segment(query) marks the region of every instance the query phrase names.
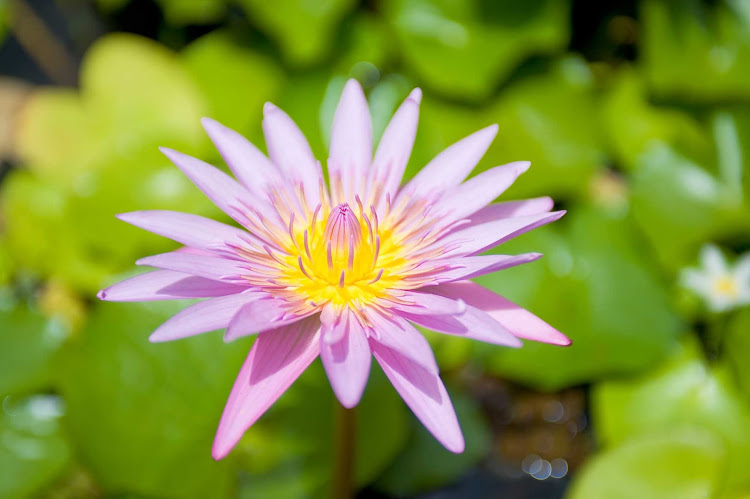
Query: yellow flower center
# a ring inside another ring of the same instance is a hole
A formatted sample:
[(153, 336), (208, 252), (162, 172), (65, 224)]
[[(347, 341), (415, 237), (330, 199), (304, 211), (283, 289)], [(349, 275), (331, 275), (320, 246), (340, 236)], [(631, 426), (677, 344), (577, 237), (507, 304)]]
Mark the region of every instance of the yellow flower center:
[(714, 291), (719, 295), (726, 296), (731, 298), (735, 298), (739, 295), (739, 290), (736, 281), (729, 276), (721, 276), (714, 281), (713, 286)]

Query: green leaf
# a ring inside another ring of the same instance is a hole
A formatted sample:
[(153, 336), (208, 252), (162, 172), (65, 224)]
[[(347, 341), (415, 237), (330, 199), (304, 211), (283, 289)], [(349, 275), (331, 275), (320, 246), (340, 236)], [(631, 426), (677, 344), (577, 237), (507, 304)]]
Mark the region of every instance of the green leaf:
[[(335, 450), (334, 433), (336, 421), (334, 410), (338, 406), (320, 362), (316, 361), (292, 386), (261, 420), (249, 430), (240, 446), (245, 460), (245, 468), (251, 472), (244, 479), (245, 485), (240, 496), (244, 499), (272, 497), (327, 497)], [(358, 486), (365, 486), (381, 474), (407, 442), (409, 427), (409, 412), (379, 368), (374, 364), (363, 399), (356, 409), (357, 440), (356, 445), (355, 481)]]
[(726, 335), (723, 339), (723, 346), (722, 351), (729, 365), (732, 369), (738, 384), (744, 395), (746, 401), (750, 401), (750, 367), (746, 361), (750, 352), (750, 336), (748, 333), (750, 326), (750, 310), (746, 309), (742, 309), (732, 317), (726, 330)]
[[(52, 360), (68, 335), (66, 328), (60, 321), (47, 319), (37, 312), (24, 305), (3, 297), (0, 306), (0, 395), (5, 394), (27, 393), (34, 390), (48, 388), (56, 373)], [(3, 295), (11, 290), (2, 289)]]
[(747, 34), (750, 23), (750, 12), (741, 0), (725, 0), (709, 4), (695, 0), (676, 2), (665, 0), (648, 0), (642, 3), (643, 51), (647, 78), (654, 91), (660, 95), (692, 100), (712, 101), (734, 99), (747, 99), (750, 95), (750, 90), (747, 85), (747, 75), (750, 70), (750, 38)]
[(727, 448), (727, 481), (730, 486), (736, 486), (750, 479), (746, 464), (750, 456), (750, 434), (746, 431), (750, 424), (750, 409), (733, 383), (725, 365), (708, 366), (694, 342), (688, 342), (679, 352), (656, 370), (637, 379), (605, 382), (595, 386), (592, 395), (593, 420), (597, 422), (597, 433), (604, 446), (614, 446), (638, 435), (658, 433), (673, 428), (688, 425), (700, 427), (715, 433)]
[(195, 24), (207, 24), (214, 23), (220, 20), (226, 9), (226, 0), (158, 0), (161, 4), (168, 22), (172, 24), (182, 25)]
[(576, 476), (566, 496), (569, 499), (633, 499), (659, 499), (670, 497), (685, 499), (701, 499), (715, 496), (721, 488), (724, 460), (724, 447), (710, 432), (693, 428), (686, 428), (676, 431), (670, 430), (629, 440), (620, 446), (593, 457)]
[(207, 98), (210, 106), (210, 116), (227, 126), (245, 134), (258, 131), (260, 127), (264, 102), (276, 99), (285, 78), (279, 67), (269, 58), (243, 46), (226, 32), (214, 31), (190, 44), (181, 54), (184, 64)]
[(454, 482), (487, 455), (492, 439), (491, 432), (483, 418), (481, 410), (471, 398), (465, 395), (452, 392), (451, 397), (455, 409), (466, 441), (466, 450), (460, 454), (449, 453), (417, 420), (413, 421), (416, 427), (405, 449), (392, 463), (376, 484), (376, 488), (396, 497), (410, 497)]
[(37, 395), (24, 398), (5, 397), (0, 412), (0, 496), (7, 499), (32, 497), (64, 471), (71, 457), (71, 448), (60, 428), (60, 419), (64, 412), (64, 404), (58, 397), (46, 395)]
[(557, 52), (566, 46), (569, 36), (568, 20), (569, 6), (568, 1), (537, 0), (520, 3), (509, 0), (490, 2), (475, 0), (460, 2), (445, 0), (390, 0), (384, 3), (385, 13), (399, 44), (399, 51), (405, 63), (425, 85), (447, 96), (476, 101), (485, 98), (529, 55)]
[(332, 47), (333, 38), (337, 27), (342, 18), (352, 10), (356, 4), (354, 0), (324, 0), (313, 2), (305, 0), (279, 0), (272, 2), (261, 0), (241, 0), (240, 4), (244, 7), (249, 17), (260, 30), (264, 32), (278, 44), (286, 60), (291, 64), (297, 66), (308, 66), (323, 59)]
[(95, 308), (77, 343), (71, 346), (62, 369), (61, 388), (68, 406), (68, 427), (76, 442), (80, 458), (106, 492), (166, 497), (227, 497), (231, 489), (233, 473), (227, 462), (215, 463), (210, 456), (211, 443), (226, 397), (248, 347), (247, 343), (225, 345), (218, 334), (209, 334), (164, 344), (150, 344), (147, 340), (148, 334), (185, 304), (155, 302), (144, 304), (100, 304)]
[(501, 348), (477, 343), (474, 348), (483, 354), (485, 369), (544, 390), (553, 390), (614, 375), (636, 373), (653, 365), (675, 348), (683, 326), (671, 306), (665, 287), (655, 275), (654, 269), (639, 246), (630, 220), (618, 218), (593, 207), (579, 206), (553, 227), (538, 230), (500, 247), (498, 251), (511, 254), (532, 251), (542, 251), (546, 256), (540, 261), (479, 278), (477, 282), (506, 296), (528, 309), (570, 337), (574, 344), (567, 348), (528, 341), (521, 349)]

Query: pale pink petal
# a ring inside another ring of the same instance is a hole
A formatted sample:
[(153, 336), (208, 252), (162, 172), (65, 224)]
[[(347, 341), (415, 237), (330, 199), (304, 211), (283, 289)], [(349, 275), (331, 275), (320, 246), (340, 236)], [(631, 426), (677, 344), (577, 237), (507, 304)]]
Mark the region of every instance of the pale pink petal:
[(453, 189), (440, 203), (440, 209), (455, 219), (462, 219), (476, 212), (490, 203), (511, 186), (518, 176), (525, 172), (531, 164), (525, 160), (496, 167), (481, 173)]
[(433, 291), (454, 298), (462, 297), (470, 306), (475, 307), (485, 312), (514, 335), (521, 338), (558, 345), (567, 346), (572, 342), (563, 334), (531, 313), (490, 290), (472, 282), (467, 281), (439, 285)]
[(445, 387), (437, 374), (426, 370), (409, 359), (371, 339), (370, 343), (373, 354), (387, 376), (404, 401), (426, 428), (438, 441), (450, 451), (456, 453), (462, 453), (465, 447), (463, 436), (452, 405)]
[(466, 309), (465, 304), (461, 299), (455, 300), (438, 295), (415, 291), (400, 291), (397, 300), (390, 304), (394, 309), (412, 314), (421, 315), (453, 315), (462, 314)]
[(153, 332), (149, 338), (150, 342), (161, 342), (184, 338), (207, 332), (225, 328), (236, 313), (242, 306), (252, 300), (257, 299), (259, 295), (251, 292), (243, 293), (208, 299), (185, 308), (169, 319)]
[(320, 201), (320, 185), (322, 177), (322, 171), (319, 164), (315, 159), (306, 138), (291, 118), (283, 111), (271, 103), (265, 103), (264, 111), (263, 129), (270, 158), (280, 169), (286, 179), (294, 186), (301, 184), (304, 189), (306, 199), (311, 209), (315, 208)]
[(507, 218), (545, 213), (552, 210), (554, 203), (551, 197), (540, 197), (531, 199), (503, 202), (489, 205), (479, 210), (468, 217), (471, 221), (471, 225), (476, 225), (489, 222), (500, 219)]
[(473, 278), (537, 260), (543, 255), (540, 253), (528, 253), (517, 255), (486, 255), (462, 257), (447, 262), (451, 266), (450, 270), (444, 271), (435, 276), (435, 281), (441, 283)]
[[(459, 316), (441, 315), (419, 315), (406, 313), (402, 314), (405, 318), (421, 326), (437, 332), (464, 337), (488, 343), (516, 348), (521, 346), (520, 340), (493, 318), (486, 313), (472, 306), (467, 306), (465, 313)], [(436, 291), (445, 285), (430, 287)]]
[(242, 244), (244, 231), (216, 221), (195, 215), (172, 211), (154, 210), (152, 211), (141, 211), (119, 214), (117, 218), (130, 224), (188, 246), (203, 249), (215, 249), (226, 245), (224, 243)]
[(333, 119), (329, 157), (329, 173), (332, 185), (339, 180), (343, 187), (345, 199), (340, 201), (354, 202), (354, 195), (361, 192), (372, 158), (372, 134), (370, 113), (364, 93), (359, 83), (353, 79), (349, 79), (345, 86)]
[(431, 348), (424, 336), (405, 320), (397, 316), (386, 317), (377, 312), (372, 312), (367, 316), (372, 324), (372, 331), (371, 338), (378, 343), (396, 351), (418, 364), (427, 370), (437, 374), (439, 370)]
[(240, 134), (209, 118), (202, 118), (202, 124), (223, 158), (237, 179), (251, 192), (262, 195), (264, 187), (276, 178), (276, 170), (272, 162), (255, 146)]
[(303, 315), (289, 314), (289, 304), (283, 300), (266, 297), (249, 303), (242, 308), (230, 322), (225, 333), (224, 340), (228, 342), (241, 337), (259, 333), (291, 324), (298, 321), (311, 314)]
[(442, 245), (457, 244), (457, 249), (449, 252), (448, 256), (455, 254), (462, 255), (472, 255), (480, 253), (528, 231), (557, 220), (564, 215), (565, 211), (553, 212), (502, 219), (461, 228), (439, 240)]
[(251, 272), (247, 269), (247, 264), (234, 260), (179, 251), (161, 254), (146, 257), (136, 261), (137, 265), (149, 266), (184, 273), (215, 280), (219, 280), (241, 284), (243, 281), (240, 276)]
[(316, 317), (312, 317), (295, 324), (266, 332), (258, 336), (236, 380), (222, 415), (212, 450), (212, 455), (216, 460), (224, 458), (240, 439), (245, 431), (279, 398), (320, 353), (319, 333), (320, 323)]
[(242, 202), (253, 200), (249, 191), (228, 175), (214, 167), (200, 160), (173, 150), (162, 147), (160, 150), (219, 208), (237, 221), (242, 222), (244, 217), (239, 214), (237, 208), (243, 206)]
[(222, 296), (239, 293), (247, 288), (244, 287), (173, 271), (165, 270), (160, 270), (141, 274), (120, 282), (100, 291), (97, 295), (99, 299), (107, 301), (123, 302), (164, 300), (194, 298), (205, 298)]
[(416, 135), (421, 97), (421, 90), (417, 88), (411, 92), (396, 112), (382, 135), (374, 157), (370, 178), (382, 185), (382, 193), (377, 201), (379, 210), (383, 210), (387, 197), (394, 201), (403, 177), (405, 169), (411, 154)]
[(459, 184), (467, 177), (485, 153), (497, 133), (498, 125), (491, 125), (463, 139), (444, 150), (422, 169), (402, 191), (403, 195), (422, 196), (432, 193), (439, 193)]
[[(347, 319), (331, 325), (323, 325), (321, 332), (322, 336), (320, 352), (322, 362), (333, 390), (340, 403), (347, 408), (352, 408), (358, 404), (365, 388), (369, 376), (371, 361), (371, 354), (366, 335), (362, 326), (352, 314), (347, 314)], [(326, 340), (329, 329), (344, 328), (343, 334), (333, 333), (335, 337), (341, 336), (340, 340), (333, 343)]]

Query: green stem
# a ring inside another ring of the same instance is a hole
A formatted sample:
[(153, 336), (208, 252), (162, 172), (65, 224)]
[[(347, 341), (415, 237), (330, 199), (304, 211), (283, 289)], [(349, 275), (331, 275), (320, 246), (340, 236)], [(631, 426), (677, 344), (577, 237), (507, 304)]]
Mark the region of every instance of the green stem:
[(335, 465), (333, 470), (332, 485), (332, 497), (335, 499), (349, 499), (353, 497), (354, 489), (353, 478), (355, 459), (356, 429), (356, 414), (355, 409), (347, 409), (340, 405), (337, 400), (335, 410), (336, 414), (335, 439), (336, 439), (335, 458)]

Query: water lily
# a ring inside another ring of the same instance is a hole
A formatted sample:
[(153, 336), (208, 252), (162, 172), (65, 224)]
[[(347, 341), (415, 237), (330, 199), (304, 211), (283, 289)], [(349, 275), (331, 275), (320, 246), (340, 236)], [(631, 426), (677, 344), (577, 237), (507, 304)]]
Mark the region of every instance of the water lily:
[(202, 161), (168, 149), (162, 151), (222, 210), (239, 224), (231, 226), (194, 215), (164, 211), (143, 211), (119, 215), (120, 219), (185, 245), (177, 251), (143, 258), (137, 264), (159, 268), (100, 291), (102, 300), (123, 301), (206, 298), (173, 316), (150, 336), (152, 342), (170, 341), (226, 327), (225, 340), (258, 334), (232, 390), (217, 431), (212, 456), (224, 458), (247, 430), (318, 356), (321, 360), (337, 398), (347, 409), (358, 404), (365, 388), (373, 356), (410, 409), (449, 451), (462, 452), (464, 438), (428, 342), (414, 326), (509, 347), (521, 347), (520, 337), (564, 346), (570, 343), (564, 335), (516, 304), (472, 282), (471, 278), (538, 259), (540, 254), (503, 255), (482, 253), (518, 235), (562, 217), (563, 211), (552, 212), (553, 202), (548, 197), (490, 204), (530, 166), (526, 161), (497, 166), (466, 180), (497, 134), (496, 124), (478, 131), (444, 150), (402, 188), (401, 181), (415, 139), (421, 92), (416, 88), (394, 114), (373, 156), (371, 122), (365, 95), (356, 80), (347, 82), (334, 117), (328, 163), (328, 182), (302, 133), (286, 113), (268, 102), (263, 121), (268, 157), (239, 134), (208, 118), (202, 123), (237, 180)]
[(709, 244), (702, 247), (699, 258), (700, 266), (683, 270), (681, 277), (684, 286), (693, 291), (703, 299), (708, 309), (714, 312), (723, 312), (750, 303), (750, 255), (743, 256), (734, 264), (730, 264), (717, 246)]

